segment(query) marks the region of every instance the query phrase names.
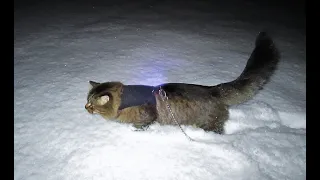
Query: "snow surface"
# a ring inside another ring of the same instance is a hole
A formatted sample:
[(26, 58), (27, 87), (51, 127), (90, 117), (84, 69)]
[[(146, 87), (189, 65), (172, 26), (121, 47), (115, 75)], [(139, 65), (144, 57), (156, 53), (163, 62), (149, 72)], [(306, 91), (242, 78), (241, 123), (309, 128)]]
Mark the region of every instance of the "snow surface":
[[(66, 1), (62, 3), (47, 1), (35, 2), (15, 8), (14, 35), (14, 180), (144, 180), (148, 179), (157, 180), (253, 180), (286, 179), (301, 180), (306, 178), (306, 91), (305, 34), (303, 16), (300, 11), (283, 11), (288, 7), (283, 4), (276, 6), (274, 1), (268, 1), (257, 4), (252, 1), (242, 2), (238, 0), (226, 1), (215, 1), (211, 5), (203, 1), (169, 2), (146, 1), (139, 3), (120, 1), (114, 3), (103, 1)], [(226, 135), (219, 135), (196, 128), (183, 126), (187, 134), (197, 141), (191, 143), (177, 127), (154, 124), (146, 131), (134, 131), (132, 125), (103, 120), (100, 116), (92, 116), (84, 109), (89, 80), (104, 81), (119, 80), (126, 84), (144, 84), (155, 85), (167, 82), (181, 82), (211, 85), (232, 80), (240, 74), (253, 48), (255, 38), (258, 32), (266, 29), (273, 36), (283, 56), (277, 71), (270, 82), (253, 100), (230, 108), (230, 118), (225, 127)], [(301, 19), (293, 19), (296, 15)]]

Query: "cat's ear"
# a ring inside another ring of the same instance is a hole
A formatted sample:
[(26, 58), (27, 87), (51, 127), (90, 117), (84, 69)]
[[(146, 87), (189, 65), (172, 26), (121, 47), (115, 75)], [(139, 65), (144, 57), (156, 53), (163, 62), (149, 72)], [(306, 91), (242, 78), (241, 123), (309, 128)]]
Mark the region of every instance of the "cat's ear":
[(100, 83), (92, 81), (89, 81), (90, 87), (90, 89), (100, 84)]
[(105, 96), (101, 96), (97, 101), (98, 104), (101, 105), (105, 105), (109, 100), (109, 96), (107, 95), (103, 95)]

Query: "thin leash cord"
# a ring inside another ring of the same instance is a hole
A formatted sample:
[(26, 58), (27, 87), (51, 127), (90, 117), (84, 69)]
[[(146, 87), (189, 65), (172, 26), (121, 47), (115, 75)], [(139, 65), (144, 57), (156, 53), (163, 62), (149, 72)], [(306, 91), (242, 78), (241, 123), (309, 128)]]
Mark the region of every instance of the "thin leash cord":
[(159, 92), (160, 95), (163, 102), (164, 101), (166, 104), (167, 108), (169, 111), (172, 118), (178, 126), (183, 133), (190, 141), (194, 141), (195, 140), (190, 137), (190, 135), (189, 137), (186, 133), (182, 128), (181, 126), (176, 119), (168, 102), (168, 98), (165, 91), (160, 87)]

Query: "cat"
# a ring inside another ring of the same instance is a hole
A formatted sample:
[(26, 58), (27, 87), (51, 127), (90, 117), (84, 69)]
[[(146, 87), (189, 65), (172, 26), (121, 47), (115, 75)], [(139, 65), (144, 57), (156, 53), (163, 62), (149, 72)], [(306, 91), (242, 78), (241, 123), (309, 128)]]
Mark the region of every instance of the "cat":
[(180, 83), (167, 83), (156, 86), (138, 85), (125, 85), (118, 81), (99, 83), (100, 82), (89, 81), (91, 88), (87, 96), (87, 103), (84, 108), (91, 114), (99, 114), (106, 119), (115, 120), (124, 123), (131, 123), (137, 128), (142, 128), (148, 126), (154, 122), (157, 122), (162, 125), (176, 125), (175, 119), (181, 125), (191, 125), (202, 129), (206, 131), (212, 131), (219, 134), (224, 134), (224, 125), (229, 117), (229, 106), (242, 103), (252, 98), (267, 83), (274, 72), (280, 59), (280, 54), (271, 37), (265, 32), (260, 32), (256, 38), (254, 50), (251, 54), (243, 71), (235, 80), (213, 86), (207, 86), (194, 84)]

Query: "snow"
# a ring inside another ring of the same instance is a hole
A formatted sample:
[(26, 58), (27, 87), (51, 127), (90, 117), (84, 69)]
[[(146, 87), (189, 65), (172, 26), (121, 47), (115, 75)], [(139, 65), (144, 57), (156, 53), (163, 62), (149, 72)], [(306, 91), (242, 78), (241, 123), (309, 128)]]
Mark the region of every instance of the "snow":
[[(138, 3), (120, 1), (107, 3), (107, 1), (67, 1), (63, 2), (40, 1), (15, 8), (14, 36), (14, 180), (83, 180), (87, 179), (102, 180), (114, 179), (119, 180), (171, 180), (175, 179), (194, 180), (254, 180), (285, 179), (300, 180), (306, 178), (306, 88), (305, 37), (303, 17), (297, 9), (284, 11), (281, 3), (271, 1), (258, 3), (251, 1), (244, 3), (239, 0), (215, 1), (211, 4), (204, 1), (166, 2), (147, 1)], [(142, 84), (155, 85), (168, 82), (180, 82), (211, 85), (232, 80), (240, 74), (253, 48), (256, 35), (265, 28), (271, 33), (282, 53), (282, 58), (276, 73), (262, 91), (250, 101), (230, 108), (230, 117), (225, 127), (226, 135), (220, 135), (189, 126), (182, 126), (186, 133), (196, 141), (191, 143), (177, 127), (154, 124), (146, 131), (137, 131), (129, 124), (122, 124), (89, 114), (84, 108), (90, 80), (103, 82), (116, 80), (128, 84)], [(246, 9), (242, 13), (239, 9)]]

